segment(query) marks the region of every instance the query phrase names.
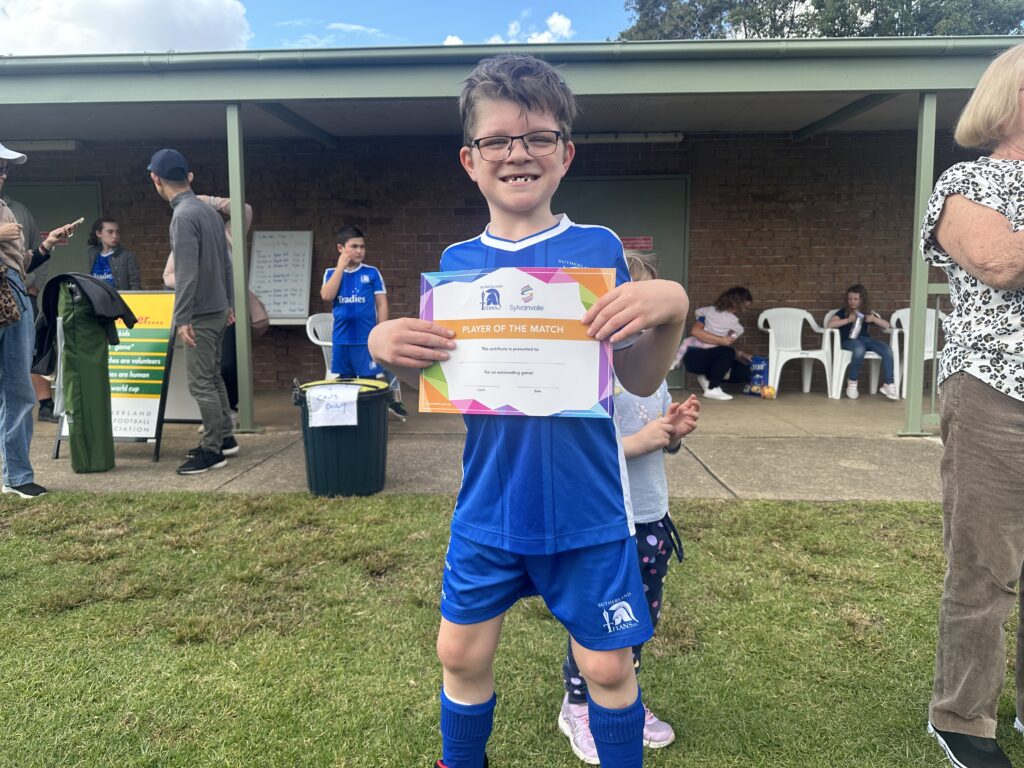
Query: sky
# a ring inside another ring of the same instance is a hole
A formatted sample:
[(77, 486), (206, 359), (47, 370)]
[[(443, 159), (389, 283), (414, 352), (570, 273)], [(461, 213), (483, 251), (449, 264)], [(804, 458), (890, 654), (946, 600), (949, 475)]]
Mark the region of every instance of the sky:
[(0, 55), (38, 55), (314, 48), (335, 48), (383, 46), (587, 42), (612, 40), (631, 23), (620, 0), (521, 0), (520, 4), (461, 0), (384, 0), (358, 3), (345, 0), (89, 0), (0, 0)]

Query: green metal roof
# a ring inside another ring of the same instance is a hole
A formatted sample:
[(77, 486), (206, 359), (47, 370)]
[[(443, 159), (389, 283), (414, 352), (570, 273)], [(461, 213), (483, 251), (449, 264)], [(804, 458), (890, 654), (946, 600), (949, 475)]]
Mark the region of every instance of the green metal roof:
[(1022, 41), (1016, 37), (945, 37), (941, 38), (883, 38), (624, 42), (507, 46), (461, 46), (67, 56), (0, 58), (3, 104), (271, 101), (350, 98), (393, 99), (452, 97), (471, 64), (487, 56), (505, 52), (529, 52), (562, 66), (577, 95), (844, 92), (886, 92), (970, 90), (995, 54)]

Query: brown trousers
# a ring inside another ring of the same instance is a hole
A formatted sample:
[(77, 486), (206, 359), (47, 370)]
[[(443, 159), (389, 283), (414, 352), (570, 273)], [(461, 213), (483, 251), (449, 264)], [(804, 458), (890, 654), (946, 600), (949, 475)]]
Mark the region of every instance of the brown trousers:
[[(1004, 626), (1018, 597), (1018, 588), (1024, 565), (1024, 402), (1002, 393), (962, 371), (947, 378), (940, 387), (941, 435), (945, 447), (941, 465), (943, 492), (943, 543), (948, 564), (940, 606), (935, 676), (929, 714), (932, 724), (940, 729), (987, 738), (995, 737), (997, 707), (1005, 676), (1006, 660)], [(1024, 720), (1024, 622), (1017, 631), (1016, 660), (1016, 712)]]

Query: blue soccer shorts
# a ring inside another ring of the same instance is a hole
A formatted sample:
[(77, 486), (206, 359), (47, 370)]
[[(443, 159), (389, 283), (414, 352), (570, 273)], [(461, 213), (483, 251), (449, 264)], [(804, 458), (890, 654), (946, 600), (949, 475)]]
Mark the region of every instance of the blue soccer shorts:
[(382, 374), (383, 370), (372, 358), (366, 345), (350, 344), (334, 344), (332, 348), (332, 357), (331, 372), (345, 378), (375, 378)]
[(520, 598), (539, 594), (553, 614), (580, 645), (593, 650), (612, 650), (643, 644), (654, 634), (637, 557), (637, 545), (633, 538), (547, 555), (521, 555), (477, 543), (453, 533), (446, 553), (442, 583), (441, 612), (446, 620), (459, 624), (479, 623), (503, 614)]

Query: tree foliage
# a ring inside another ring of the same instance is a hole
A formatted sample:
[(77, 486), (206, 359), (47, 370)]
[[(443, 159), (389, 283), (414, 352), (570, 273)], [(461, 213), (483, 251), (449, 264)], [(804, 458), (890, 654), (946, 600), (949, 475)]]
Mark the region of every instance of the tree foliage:
[(746, 38), (839, 37), (985, 35), (1024, 34), (1024, 0), (625, 0), (625, 6), (634, 23), (619, 35), (622, 40)]

